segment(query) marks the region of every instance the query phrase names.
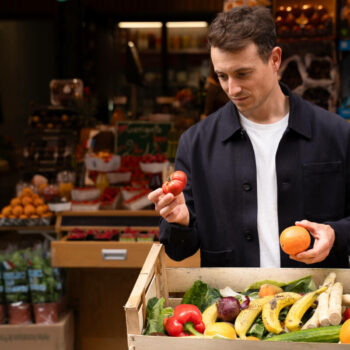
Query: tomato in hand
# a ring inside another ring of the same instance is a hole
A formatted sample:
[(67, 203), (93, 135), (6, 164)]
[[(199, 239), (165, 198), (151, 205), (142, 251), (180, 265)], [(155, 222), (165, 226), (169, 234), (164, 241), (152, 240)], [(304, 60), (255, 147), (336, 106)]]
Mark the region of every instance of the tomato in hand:
[(179, 195), (183, 190), (185, 187), (187, 182), (187, 178), (186, 174), (182, 171), (175, 171), (169, 176), (167, 181), (163, 183), (162, 187), (164, 194), (171, 193), (175, 196)]

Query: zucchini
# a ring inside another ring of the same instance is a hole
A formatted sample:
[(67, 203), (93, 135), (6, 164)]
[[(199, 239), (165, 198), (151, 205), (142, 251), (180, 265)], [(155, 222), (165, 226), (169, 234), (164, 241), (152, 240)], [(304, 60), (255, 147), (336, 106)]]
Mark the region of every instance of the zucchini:
[(335, 326), (329, 326), (310, 329), (301, 330), (285, 333), (270, 337), (265, 339), (267, 341), (275, 341), (298, 342), (314, 342), (335, 343), (339, 343), (339, 336), (341, 325)]

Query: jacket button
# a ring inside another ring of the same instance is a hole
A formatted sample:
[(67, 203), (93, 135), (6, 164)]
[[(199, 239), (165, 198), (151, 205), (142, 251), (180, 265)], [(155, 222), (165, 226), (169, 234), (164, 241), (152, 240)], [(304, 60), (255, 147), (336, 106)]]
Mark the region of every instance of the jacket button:
[(250, 232), (246, 232), (245, 235), (244, 234), (246, 240), (249, 241), (253, 240), (253, 234)]
[(244, 183), (242, 186), (245, 192), (246, 191), (250, 191), (252, 188), (251, 184), (247, 183)]

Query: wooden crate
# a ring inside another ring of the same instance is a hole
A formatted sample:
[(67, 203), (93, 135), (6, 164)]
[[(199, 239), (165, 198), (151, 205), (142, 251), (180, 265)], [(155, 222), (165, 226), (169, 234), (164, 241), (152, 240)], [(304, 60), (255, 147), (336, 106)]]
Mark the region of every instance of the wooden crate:
[[(288, 282), (311, 274), (316, 285), (320, 285), (331, 270), (327, 269), (295, 268), (170, 268), (166, 267), (164, 248), (161, 244), (153, 244), (128, 300), (125, 306), (129, 350), (190, 350), (194, 349), (211, 350), (236, 350), (240, 349), (251, 350), (259, 349), (274, 350), (286, 350), (292, 348), (296, 350), (309, 349), (326, 350), (349, 348), (346, 344), (312, 343), (298, 343), (255, 341), (250, 340), (202, 339), (187, 337), (179, 338), (141, 335), (145, 324), (146, 309), (147, 301), (153, 297), (164, 297), (166, 306), (176, 306), (182, 299), (169, 297), (174, 292), (184, 292), (189, 289), (195, 280), (201, 280), (213, 287), (220, 289), (228, 286), (237, 291), (241, 291), (254, 282), (266, 279), (277, 280), (283, 282)], [(344, 269), (333, 269), (337, 276), (337, 280), (343, 283), (345, 293), (350, 293), (350, 270)]]

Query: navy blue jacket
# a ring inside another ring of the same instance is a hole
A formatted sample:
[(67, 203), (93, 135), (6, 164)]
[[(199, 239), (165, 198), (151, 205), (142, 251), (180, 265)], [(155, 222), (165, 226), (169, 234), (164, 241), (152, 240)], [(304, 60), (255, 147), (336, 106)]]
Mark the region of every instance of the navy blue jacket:
[[(201, 266), (206, 267), (222, 266), (227, 267), (258, 267), (260, 263), (257, 224), (257, 190), (255, 158), (253, 148), (248, 136), (240, 124), (238, 112), (233, 103), (229, 102), (223, 107), (183, 133), (180, 139), (175, 165), (176, 170), (182, 170), (188, 175), (188, 183), (184, 191), (186, 202), (190, 212), (190, 227), (184, 227), (177, 224), (170, 224), (161, 218), (160, 229), (160, 240), (165, 246), (167, 254), (175, 260), (181, 260), (192, 255), (200, 248), (201, 254)], [(290, 106), (289, 124), (279, 144), (276, 156), (279, 231), (294, 224), (295, 221), (305, 219), (319, 223), (329, 223), (336, 232), (335, 243), (328, 257), (322, 262), (312, 265), (308, 265), (289, 259), (288, 255), (281, 251), (281, 267), (349, 267), (350, 219), (350, 124), (340, 117), (305, 101), (282, 86), (283, 92), (290, 97)]]

